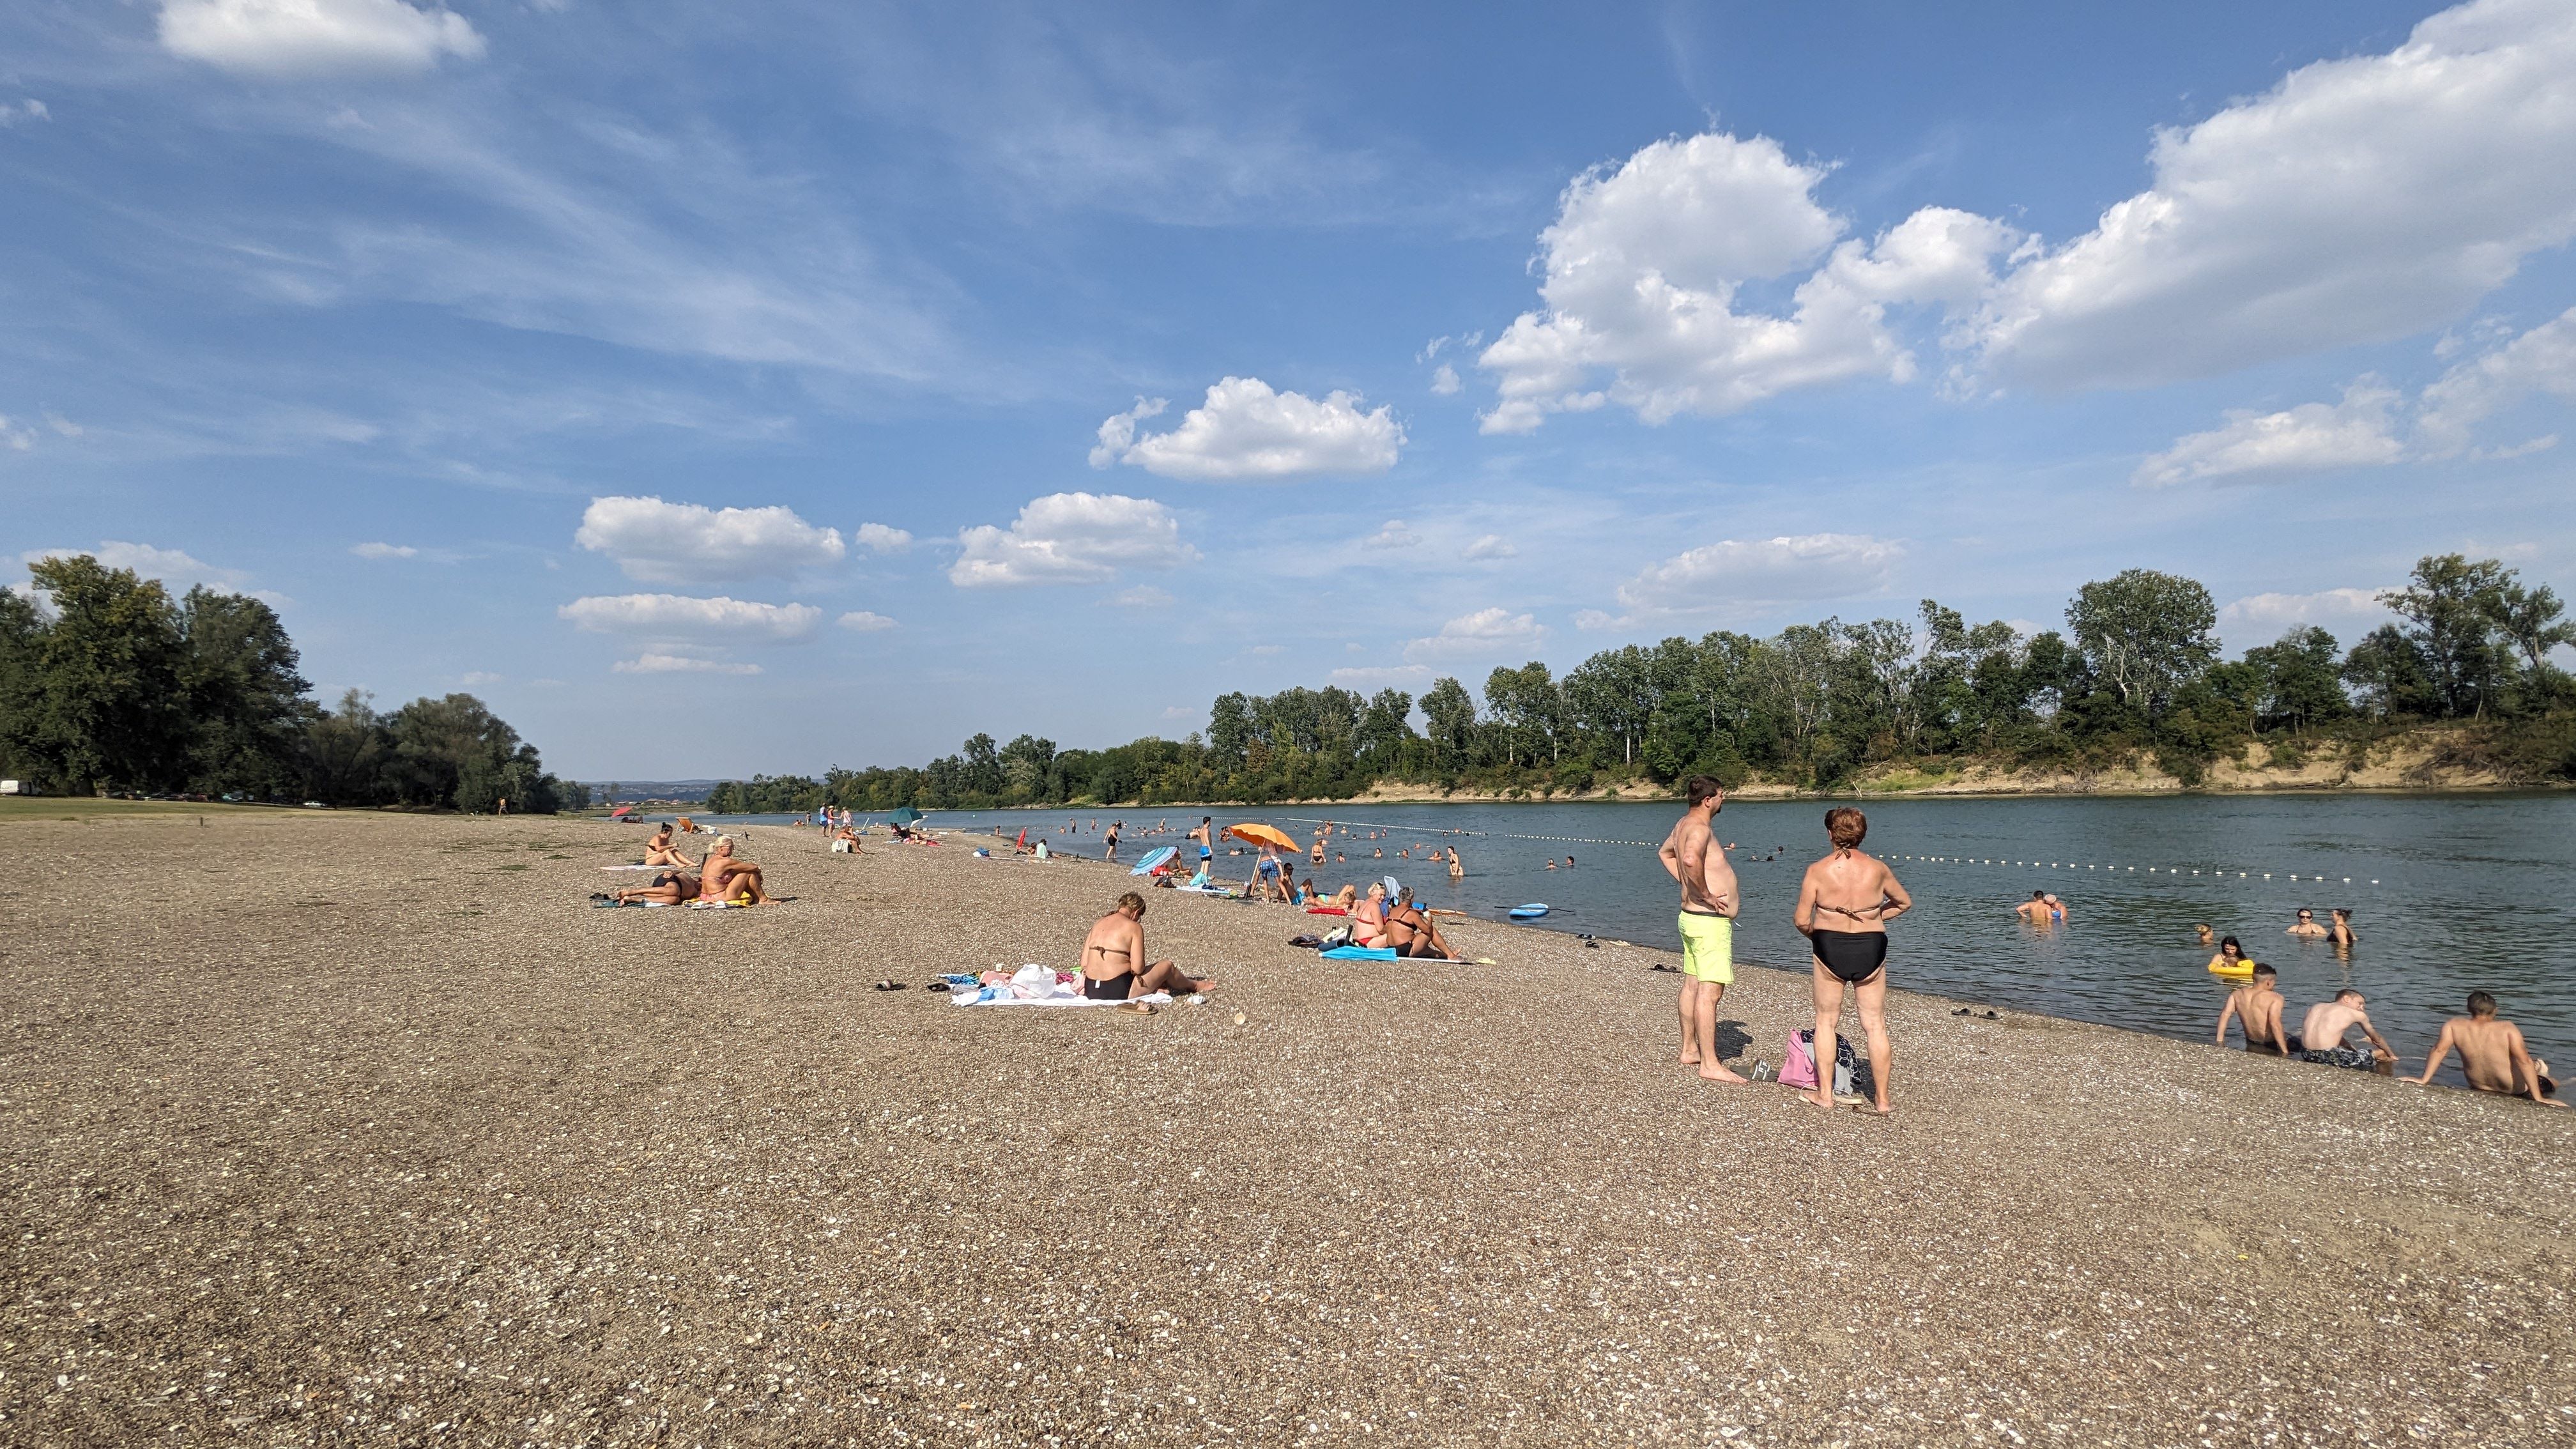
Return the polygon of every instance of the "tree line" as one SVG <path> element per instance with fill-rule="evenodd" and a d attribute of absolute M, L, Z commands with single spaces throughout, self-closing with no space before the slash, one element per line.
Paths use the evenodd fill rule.
<path fill-rule="evenodd" d="M 420 699 L 386 714 L 355 689 L 328 711 L 309 698 L 297 650 L 273 609 L 259 599 L 197 587 L 175 600 L 161 584 L 83 556 L 47 558 L 32 565 L 30 589 L 0 591 L 0 773 L 52 794 L 116 793 L 489 811 L 505 798 L 511 810 L 545 814 L 588 805 L 587 786 L 563 783 L 544 770 L 538 751 L 471 694 Z"/>
<path fill-rule="evenodd" d="M 2429 722 L 2460 721 L 2459 746 L 2515 779 L 2576 778 L 2576 684 L 2548 655 L 2576 637 L 2552 588 L 2525 585 L 2514 569 L 2454 554 L 2422 558 L 2405 586 L 2379 596 L 2395 617 L 2343 651 L 2327 630 L 2306 626 L 2222 660 L 2210 591 L 2186 577 L 2137 568 L 2082 586 L 2065 610 L 2065 628 L 2028 633 L 1923 600 L 1916 620 L 1801 623 L 1764 639 L 1728 631 L 1600 651 L 1559 677 L 1540 661 L 1491 671 L 1478 698 L 1457 678 L 1438 678 L 1422 693 L 1295 688 L 1264 697 L 1230 692 L 1213 701 L 1207 730 L 1177 742 L 1153 737 L 1102 750 L 1065 749 L 1027 734 L 1000 745 L 987 733 L 923 767 L 883 767 L 722 783 L 709 796 L 710 812 L 922 808 L 1346 798 L 1382 782 L 1545 795 L 1709 773 L 1732 787 L 1752 778 L 1830 790 L 1875 767 L 2098 767 L 2147 757 L 2191 785 L 2217 760 L 2264 741 L 2275 764 L 2294 764 L 2311 751 Z"/>

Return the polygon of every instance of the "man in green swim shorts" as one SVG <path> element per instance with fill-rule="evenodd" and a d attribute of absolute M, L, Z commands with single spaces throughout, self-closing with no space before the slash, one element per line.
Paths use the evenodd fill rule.
<path fill-rule="evenodd" d="M 1723 791 L 1717 780 L 1696 775 L 1685 784 L 1689 806 L 1660 849 L 1659 858 L 1681 888 L 1679 927 L 1683 943 L 1684 977 L 1680 993 L 1681 1065 L 1695 1065 L 1704 1079 L 1734 1085 L 1747 1080 L 1722 1064 L 1715 1042 L 1717 1007 L 1726 986 L 1733 982 L 1732 925 L 1740 907 L 1738 879 L 1711 831 L 1711 820 L 1722 809 Z"/>

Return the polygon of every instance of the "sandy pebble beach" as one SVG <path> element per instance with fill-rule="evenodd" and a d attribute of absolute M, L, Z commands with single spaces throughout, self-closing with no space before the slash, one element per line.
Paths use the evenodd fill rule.
<path fill-rule="evenodd" d="M 831 857 L 815 831 L 754 830 L 745 851 L 793 903 L 755 911 L 591 910 L 644 832 L 590 821 L 178 812 L 68 821 L 20 811 L 0 949 L 9 1246 L 0 1320 L 0 1440 L 13 1444 L 1605 1443 L 2532 1444 L 2576 1442 L 2569 1237 L 2576 1115 L 2046 1018 L 1958 1019 L 1951 1001 L 1895 995 L 1897 1119 L 1817 1110 L 1778 1087 L 1714 1088 L 1677 1065 L 1669 956 L 1481 922 L 1456 933 L 1499 966 L 1330 964 L 1283 943 L 1312 919 L 1284 908 L 1154 894 L 1148 945 L 1221 982 L 1212 1000 L 1142 1018 L 1106 1010 L 958 1009 L 921 986 L 939 971 L 1071 960 L 1083 928 L 1128 882 L 1095 862 L 977 861 L 962 844 Z M 1806 974 L 1746 969 L 1720 1013 L 1770 1063 L 1806 1011 Z"/>

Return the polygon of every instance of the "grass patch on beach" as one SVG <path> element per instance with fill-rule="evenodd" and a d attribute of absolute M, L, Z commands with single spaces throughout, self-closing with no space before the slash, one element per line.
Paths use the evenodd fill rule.
<path fill-rule="evenodd" d="M 168 801 L 141 801 L 69 796 L 0 796 L 0 822 L 145 816 L 175 816 L 225 814 L 274 813 L 285 807 Z"/>

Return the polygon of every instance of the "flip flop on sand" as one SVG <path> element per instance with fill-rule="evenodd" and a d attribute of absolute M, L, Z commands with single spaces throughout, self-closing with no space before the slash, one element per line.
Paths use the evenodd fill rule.
<path fill-rule="evenodd" d="M 1130 1000 L 1120 1003 L 1115 1009 L 1121 1012 L 1147 1016 L 1155 1014 L 1156 1008 L 1147 1002 Z"/>
<path fill-rule="evenodd" d="M 1649 967 L 1650 972 L 1679 974 L 1681 968 L 1670 964 L 1658 962 Z"/>
<path fill-rule="evenodd" d="M 887 979 L 876 982 L 871 989 L 882 992 L 900 991 L 910 989 L 907 984 L 900 983 Z"/>

